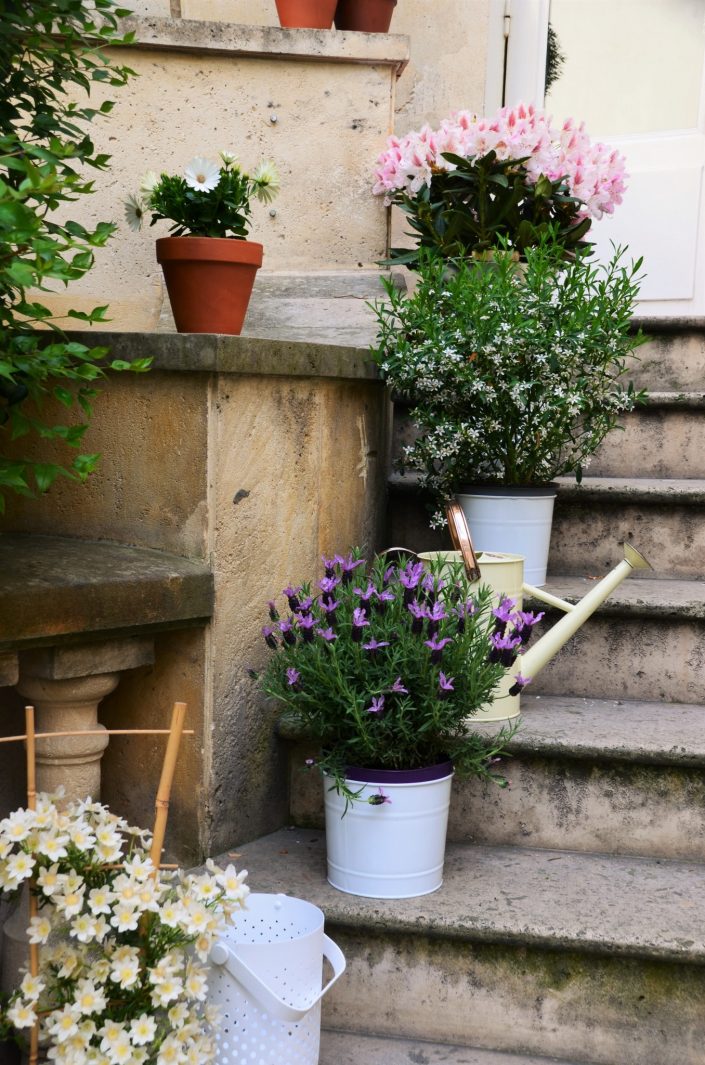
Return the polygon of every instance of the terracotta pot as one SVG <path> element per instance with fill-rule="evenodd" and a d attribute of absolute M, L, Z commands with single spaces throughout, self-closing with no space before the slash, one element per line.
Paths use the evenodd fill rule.
<path fill-rule="evenodd" d="M 335 16 L 336 29 L 388 33 L 397 0 L 338 0 Z"/>
<path fill-rule="evenodd" d="M 262 264 L 263 248 L 261 244 L 240 239 L 199 237 L 164 237 L 156 241 L 157 261 L 161 264 L 178 332 L 211 333 L 239 335 L 242 329 L 257 271 Z"/>
<path fill-rule="evenodd" d="M 289 28 L 308 28 L 331 29 L 337 0 L 276 0 L 277 10 L 281 27 Z"/>

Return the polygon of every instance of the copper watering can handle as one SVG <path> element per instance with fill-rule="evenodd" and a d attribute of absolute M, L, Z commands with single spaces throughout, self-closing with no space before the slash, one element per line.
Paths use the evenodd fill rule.
<path fill-rule="evenodd" d="M 451 538 L 454 548 L 461 553 L 467 576 L 469 581 L 477 581 L 481 579 L 481 572 L 473 546 L 470 532 L 464 512 L 456 499 L 446 505 L 446 515 Z"/>

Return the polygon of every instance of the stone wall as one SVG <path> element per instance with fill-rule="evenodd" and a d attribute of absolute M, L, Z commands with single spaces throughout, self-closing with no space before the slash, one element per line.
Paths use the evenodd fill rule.
<path fill-rule="evenodd" d="M 319 557 L 358 544 L 379 547 L 387 465 L 388 400 L 362 350 L 232 337 L 120 334 L 101 338 L 119 358 L 154 355 L 156 367 L 150 374 L 114 378 L 96 403 L 90 448 L 103 453 L 102 465 L 88 487 L 60 481 L 42 500 L 10 499 L 0 532 L 43 532 L 157 548 L 209 561 L 215 577 L 215 612 L 210 628 L 162 634 L 156 640 L 154 664 L 129 672 L 101 707 L 101 720 L 109 727 L 161 727 L 175 700 L 187 701 L 194 738 L 185 739 L 174 798 L 171 845 L 182 860 L 192 861 L 279 827 L 286 818 L 286 771 L 278 753 L 274 730 L 275 709 L 264 701 L 247 675 L 248 667 L 260 668 L 267 656 L 259 630 L 267 619 L 266 604 L 292 580 L 313 580 L 323 572 Z M 157 740 L 131 739 L 113 740 L 103 759 L 103 797 L 138 824 L 152 824 L 154 792 L 162 748 Z M 12 688 L 0 689 L 2 730 L 12 719 L 3 712 L 18 704 Z"/>

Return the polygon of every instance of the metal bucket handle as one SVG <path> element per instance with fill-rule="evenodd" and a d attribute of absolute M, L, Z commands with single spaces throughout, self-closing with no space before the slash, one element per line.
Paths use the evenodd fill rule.
<path fill-rule="evenodd" d="M 313 1000 L 304 1007 L 298 1008 L 291 1006 L 283 1000 L 223 941 L 217 941 L 210 950 L 209 960 L 212 964 L 223 967 L 242 987 L 251 999 L 274 1018 L 289 1023 L 302 1021 L 332 987 L 346 969 L 346 960 L 340 948 L 324 933 L 323 940 L 323 955 L 333 967 L 334 975 L 328 983 Z"/>

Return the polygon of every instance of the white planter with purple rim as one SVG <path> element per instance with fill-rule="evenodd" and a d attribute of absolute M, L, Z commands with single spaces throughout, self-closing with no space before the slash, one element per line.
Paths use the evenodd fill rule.
<path fill-rule="evenodd" d="M 324 778 L 328 873 L 330 885 L 345 893 L 378 899 L 415 897 L 436 891 L 442 885 L 446 835 L 453 769 L 451 762 L 447 761 L 427 768 L 415 770 L 379 770 L 350 767 L 346 781 L 353 792 L 362 789 L 358 799 L 345 810 L 345 799 L 334 790 L 332 778 Z M 369 798 L 378 799 L 376 803 L 367 802 Z"/>
<path fill-rule="evenodd" d="M 556 487 L 551 484 L 537 487 L 509 486 L 482 486 L 463 489 L 455 495 L 464 512 L 475 549 L 479 551 L 520 555 L 524 558 L 524 582 L 537 586 L 545 585 Z"/>

